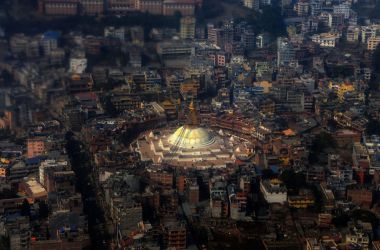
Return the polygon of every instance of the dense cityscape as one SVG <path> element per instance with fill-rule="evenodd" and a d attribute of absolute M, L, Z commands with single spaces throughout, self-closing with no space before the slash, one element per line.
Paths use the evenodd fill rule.
<path fill-rule="evenodd" d="M 190 249 L 343 250 L 380 249 L 380 3 L 376 0 L 40 0 L 0 0 L 0 250 L 77 250 L 81 249 L 128 250 Z"/>

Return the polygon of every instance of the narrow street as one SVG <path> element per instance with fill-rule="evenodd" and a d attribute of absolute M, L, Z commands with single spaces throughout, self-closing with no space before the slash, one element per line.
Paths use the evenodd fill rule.
<path fill-rule="evenodd" d="M 110 249 L 110 238 L 106 228 L 106 222 L 103 210 L 96 197 L 96 185 L 92 176 L 93 173 L 88 153 L 82 143 L 76 139 L 74 135 L 69 132 L 66 137 L 67 141 L 66 147 L 72 166 L 72 168 L 77 178 L 77 189 L 82 195 L 84 211 L 88 219 L 88 227 L 92 245 L 90 249 L 98 249 L 103 250 Z"/>

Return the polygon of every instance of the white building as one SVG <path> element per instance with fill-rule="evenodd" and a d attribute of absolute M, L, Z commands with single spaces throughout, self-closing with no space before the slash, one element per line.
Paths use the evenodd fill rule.
<path fill-rule="evenodd" d="M 243 2 L 244 6 L 251 9 L 258 10 L 260 6 L 260 1 L 258 0 L 244 0 Z"/>
<path fill-rule="evenodd" d="M 104 32 L 104 37 L 107 37 L 117 39 L 121 41 L 124 41 L 125 39 L 125 29 L 124 27 L 118 28 L 116 28 L 112 26 L 108 27 L 105 27 Z"/>
<path fill-rule="evenodd" d="M 271 5 L 271 0 L 260 0 L 260 6 L 269 5 Z"/>
<path fill-rule="evenodd" d="M 333 8 L 333 13 L 338 14 L 343 14 L 345 19 L 348 19 L 350 16 L 350 4 L 348 2 L 344 2 L 338 5 L 334 5 Z"/>
<path fill-rule="evenodd" d="M 312 36 L 312 41 L 319 44 L 321 47 L 325 47 L 328 48 L 328 47 L 332 48 L 336 46 L 336 42 L 339 37 L 338 35 L 330 33 L 323 33 L 321 34 L 317 34 Z"/>
<path fill-rule="evenodd" d="M 244 156 L 248 156 L 252 145 L 244 139 L 232 136 L 217 134 L 216 131 L 198 126 L 198 122 L 193 102 L 189 108 L 188 123 L 176 129 L 165 129 L 150 131 L 144 134 L 137 140 L 135 149 L 140 155 L 141 161 L 152 161 L 155 163 L 167 163 L 171 165 L 186 168 L 196 168 L 200 169 L 213 168 L 225 168 L 227 164 L 235 162 L 236 157 Z"/>
<path fill-rule="evenodd" d="M 368 39 L 373 38 L 377 36 L 377 33 L 379 29 L 379 25 L 372 25 L 368 26 L 362 26 L 361 29 L 361 42 L 363 43 L 367 43 Z"/>
<path fill-rule="evenodd" d="M 269 203 L 285 203 L 287 200 L 287 191 L 286 187 L 282 184 L 282 182 L 277 179 L 274 179 L 270 180 L 262 180 L 260 184 L 260 189 L 263 195 L 265 200 Z"/>
<path fill-rule="evenodd" d="M 87 59 L 85 58 L 70 58 L 70 70 L 69 70 L 71 73 L 80 74 L 84 73 L 87 67 Z"/>

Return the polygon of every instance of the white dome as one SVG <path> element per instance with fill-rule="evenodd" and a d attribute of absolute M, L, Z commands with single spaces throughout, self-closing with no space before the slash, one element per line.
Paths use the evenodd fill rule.
<path fill-rule="evenodd" d="M 215 141 L 215 137 L 206 130 L 206 129 L 198 127 L 188 126 L 190 125 L 186 125 L 179 128 L 169 137 L 168 142 L 174 146 L 182 148 L 189 148 L 187 149 L 196 148 L 201 148 L 206 147 L 214 143 Z"/>

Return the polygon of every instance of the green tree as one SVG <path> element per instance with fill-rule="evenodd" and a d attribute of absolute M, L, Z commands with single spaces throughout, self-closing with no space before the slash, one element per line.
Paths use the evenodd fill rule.
<path fill-rule="evenodd" d="M 292 189 L 296 192 L 298 192 L 299 189 L 306 186 L 306 179 L 304 174 L 300 172 L 297 172 L 297 173 L 292 169 L 286 169 L 281 173 L 280 178 L 286 186 L 288 189 Z"/>
<path fill-rule="evenodd" d="M 309 161 L 312 162 L 318 162 L 318 157 L 321 153 L 325 152 L 326 149 L 331 148 L 335 148 L 337 147 L 337 143 L 335 139 L 333 138 L 331 134 L 323 131 L 315 137 L 313 141 L 311 146 L 311 150 L 309 156 Z"/>
<path fill-rule="evenodd" d="M 48 217 L 49 213 L 49 208 L 45 201 L 44 202 L 43 200 L 38 203 L 39 207 L 39 216 L 40 218 L 44 218 L 44 219 Z"/>
<path fill-rule="evenodd" d="M 367 134 L 372 135 L 380 135 L 380 122 L 371 118 L 368 123 L 366 129 Z"/>
<path fill-rule="evenodd" d="M 30 205 L 27 199 L 24 199 L 22 204 L 21 207 L 21 214 L 22 216 L 26 216 L 30 217 L 31 213 L 31 210 Z"/>
<path fill-rule="evenodd" d="M 7 199 L 16 198 L 17 196 L 16 192 L 10 189 L 3 189 L 0 193 L 0 199 Z"/>
<path fill-rule="evenodd" d="M 373 53 L 372 56 L 372 65 L 374 69 L 375 73 L 380 73 L 380 46 L 379 44 Z"/>
<path fill-rule="evenodd" d="M 9 237 L 1 236 L 0 237 L 0 249 L 7 250 L 11 249 L 10 248 L 10 241 Z"/>
<path fill-rule="evenodd" d="M 341 214 L 337 216 L 332 219 L 332 224 L 335 226 L 339 228 L 340 227 L 346 227 L 348 222 L 350 219 L 350 218 L 347 214 L 343 213 L 344 214 Z"/>

